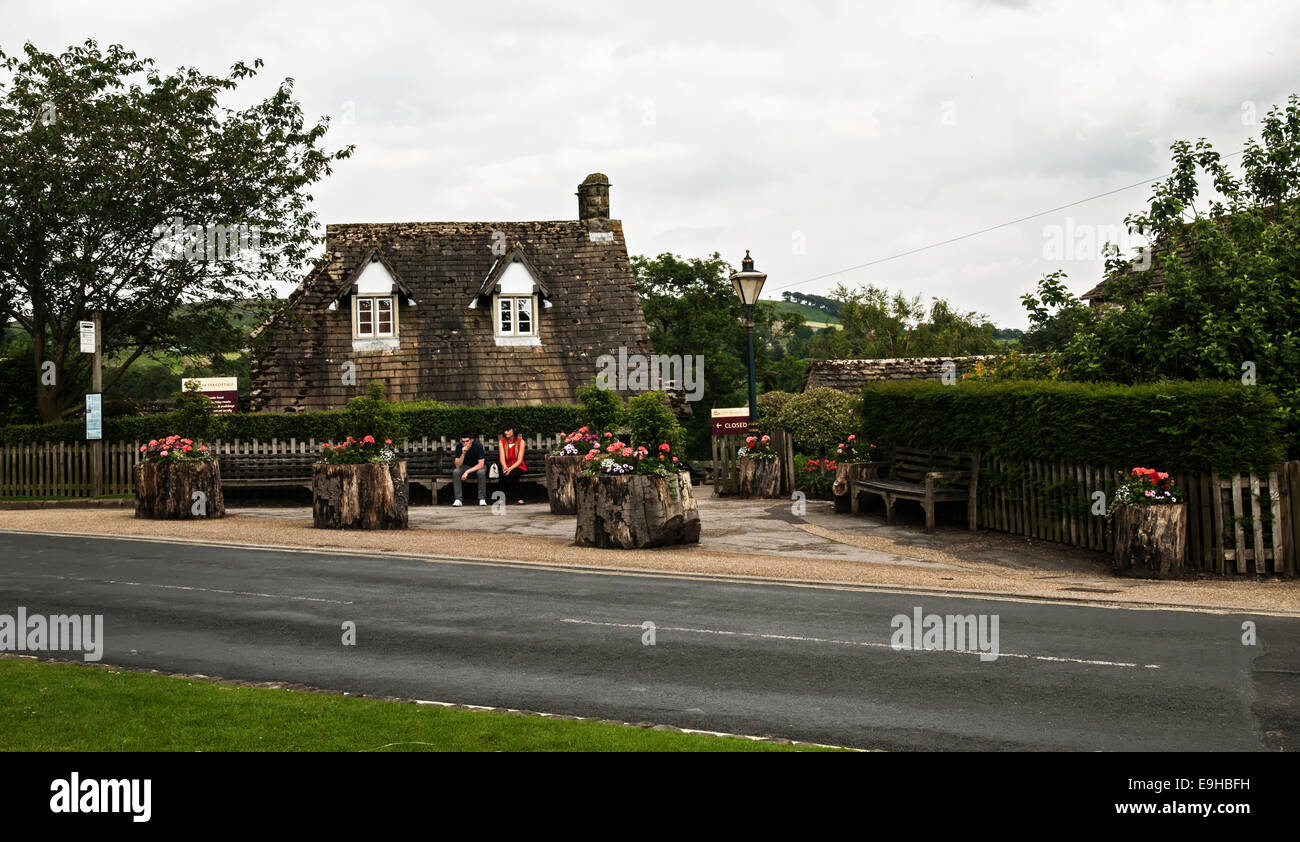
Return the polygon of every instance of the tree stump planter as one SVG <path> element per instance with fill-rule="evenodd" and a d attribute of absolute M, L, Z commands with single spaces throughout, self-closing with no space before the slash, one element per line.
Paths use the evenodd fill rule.
<path fill-rule="evenodd" d="M 1187 512 L 1185 503 L 1145 506 L 1118 506 L 1115 515 L 1115 543 L 1112 570 L 1116 575 L 1149 578 L 1174 578 L 1183 576 L 1187 545 Z"/>
<path fill-rule="evenodd" d="M 780 460 L 775 458 L 761 458 L 749 456 L 738 458 L 739 476 L 739 496 L 743 498 L 776 498 L 780 496 Z"/>
<path fill-rule="evenodd" d="M 224 517 L 225 511 L 218 461 L 141 462 L 134 467 L 134 478 L 136 502 L 135 517 L 153 519 L 208 519 Z"/>
<path fill-rule="evenodd" d="M 313 526 L 317 528 L 346 529 L 404 529 L 408 527 L 408 509 L 409 493 L 405 461 L 393 461 L 388 463 L 372 462 L 353 464 L 313 464 Z"/>
<path fill-rule="evenodd" d="M 583 546 L 632 549 L 698 542 L 700 537 L 700 521 L 696 502 L 692 494 L 689 473 L 679 472 L 674 477 L 601 475 L 595 476 L 580 474 L 575 479 L 577 514 L 575 543 Z"/>
<path fill-rule="evenodd" d="M 580 455 L 548 455 L 545 460 L 546 474 L 546 484 L 551 514 L 570 515 L 577 513 L 577 505 L 575 493 L 575 479 L 580 474 L 585 458 Z"/>
<path fill-rule="evenodd" d="M 857 515 L 859 509 L 858 495 L 854 491 L 853 483 L 877 477 L 879 463 L 867 462 L 838 462 L 836 472 L 836 477 L 832 486 L 834 498 L 834 510 L 839 513 L 850 512 Z"/>

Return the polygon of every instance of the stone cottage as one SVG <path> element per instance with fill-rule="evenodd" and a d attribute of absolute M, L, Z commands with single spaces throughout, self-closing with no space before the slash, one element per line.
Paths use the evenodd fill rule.
<path fill-rule="evenodd" d="M 610 219 L 609 178 L 596 172 L 578 185 L 578 220 L 521 222 L 453 222 L 327 225 L 324 257 L 289 298 L 285 309 L 258 329 L 265 346 L 252 365 L 252 409 L 291 412 L 341 407 L 373 381 L 382 381 L 391 400 L 429 399 L 470 406 L 573 403 L 575 388 L 593 382 L 601 354 L 653 354 L 629 263 L 621 221 Z"/>

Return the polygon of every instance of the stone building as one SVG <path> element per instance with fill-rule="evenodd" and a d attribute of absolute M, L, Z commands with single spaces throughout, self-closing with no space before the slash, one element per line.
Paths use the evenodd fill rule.
<path fill-rule="evenodd" d="M 573 403 L 575 388 L 593 382 L 601 354 L 653 354 L 630 266 L 621 222 L 609 217 L 609 180 L 597 172 L 579 184 L 577 221 L 493 222 L 452 222 L 327 225 L 324 258 L 289 298 L 285 309 L 258 329 L 266 345 L 252 366 L 252 409 L 290 412 L 341 407 L 373 381 L 384 381 L 388 398 L 405 401 L 426 399 L 471 406 Z"/>

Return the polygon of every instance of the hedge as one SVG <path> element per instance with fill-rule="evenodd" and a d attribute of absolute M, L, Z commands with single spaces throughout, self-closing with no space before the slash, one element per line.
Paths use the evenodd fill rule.
<path fill-rule="evenodd" d="M 963 381 L 947 386 L 938 381 L 895 381 L 868 385 L 861 394 L 862 438 L 886 448 L 896 445 L 975 450 L 1007 460 L 1050 460 L 1123 469 L 1142 465 L 1170 471 L 1238 473 L 1270 471 L 1283 457 L 1279 403 L 1264 386 L 1247 386 L 1234 382 L 1173 382 L 1133 385 L 1044 381 Z"/>
<path fill-rule="evenodd" d="M 499 433 L 507 422 L 516 423 L 521 435 L 551 434 L 571 431 L 581 426 L 580 415 L 583 407 L 564 405 L 503 406 L 482 407 L 398 405 L 397 409 L 410 437 L 456 437 L 467 431 L 489 435 Z M 339 410 L 297 413 L 249 413 L 218 416 L 219 438 L 224 440 L 311 439 L 325 441 L 341 437 L 345 413 Z M 84 441 L 84 422 L 79 419 L 45 424 L 0 427 L 0 445 L 57 442 L 72 443 Z M 110 418 L 103 421 L 104 441 L 145 441 L 168 433 L 177 425 L 174 412 L 154 415 Z"/>

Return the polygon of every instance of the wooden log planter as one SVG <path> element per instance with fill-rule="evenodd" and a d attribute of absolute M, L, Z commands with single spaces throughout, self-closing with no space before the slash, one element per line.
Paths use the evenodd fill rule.
<path fill-rule="evenodd" d="M 689 473 L 681 472 L 671 477 L 640 475 L 578 475 L 575 479 L 577 514 L 575 543 L 583 546 L 632 549 L 698 542 L 700 537 L 700 521 L 696 502 L 692 494 Z"/>
<path fill-rule="evenodd" d="M 859 514 L 859 496 L 853 493 L 853 483 L 878 477 L 879 462 L 837 462 L 836 475 L 832 488 L 835 512 Z"/>
<path fill-rule="evenodd" d="M 1112 570 L 1116 575 L 1149 578 L 1175 578 L 1183 575 L 1187 548 L 1187 509 L 1185 503 L 1145 506 L 1118 506 L 1115 512 L 1114 556 Z"/>
<path fill-rule="evenodd" d="M 577 508 L 575 489 L 575 480 L 580 474 L 584 461 L 583 455 L 559 455 L 551 454 L 546 457 L 545 465 L 546 473 L 546 486 L 551 514 L 568 515 L 576 514 Z"/>
<path fill-rule="evenodd" d="M 344 529 L 404 529 L 408 527 L 408 511 L 409 493 L 405 460 L 388 462 L 370 462 L 350 464 L 314 464 L 312 481 L 313 501 L 313 526 L 317 528 Z"/>
<path fill-rule="evenodd" d="M 140 462 L 134 468 L 135 494 L 135 517 L 153 519 L 208 519 L 224 517 L 225 513 L 218 460 L 192 460 L 161 462 Z"/>
<path fill-rule="evenodd" d="M 743 456 L 738 459 L 739 477 L 739 495 L 743 498 L 775 498 L 780 496 L 780 459 Z"/>

